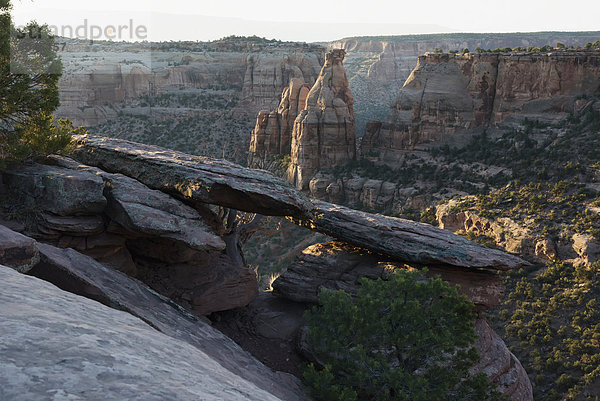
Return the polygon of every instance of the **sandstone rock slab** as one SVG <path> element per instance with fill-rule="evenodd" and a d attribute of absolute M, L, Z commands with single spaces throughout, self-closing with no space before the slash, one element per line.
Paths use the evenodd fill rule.
<path fill-rule="evenodd" d="M 107 183 L 107 188 L 105 192 L 108 202 L 106 213 L 111 219 L 136 235 L 149 236 L 157 236 L 171 239 L 181 242 L 195 250 L 221 250 L 225 249 L 225 244 L 221 238 L 214 234 L 195 210 L 179 201 L 159 191 L 150 189 L 138 181 L 120 174 L 105 174 L 103 176 Z"/>
<path fill-rule="evenodd" d="M 475 343 L 475 347 L 481 357 L 479 362 L 469 370 L 472 374 L 485 373 L 491 381 L 497 385 L 498 391 L 515 401 L 533 401 L 533 392 L 531 383 L 527 374 L 520 362 L 508 349 L 506 345 L 502 340 L 492 329 L 484 318 L 476 319 L 475 326 L 475 331 L 478 337 Z"/>
<path fill-rule="evenodd" d="M 314 211 L 303 220 L 295 220 L 301 225 L 343 241 L 387 256 L 395 260 L 432 266 L 437 265 L 445 265 L 463 268 L 485 268 L 501 270 L 509 270 L 529 263 L 517 257 L 498 250 L 487 248 L 449 232 L 429 225 L 412 221 L 363 212 L 319 201 L 314 201 Z"/>
<path fill-rule="evenodd" d="M 73 156 L 82 163 L 100 168 L 110 173 L 120 173 L 139 181 L 150 188 L 162 191 L 183 199 L 194 200 L 250 212 L 256 212 L 264 215 L 291 216 L 299 216 L 311 208 L 311 204 L 304 196 L 282 180 L 269 173 L 244 168 L 236 164 L 225 161 L 190 155 L 153 146 L 133 143 L 128 141 L 87 135 L 75 137 L 78 147 Z"/>
<path fill-rule="evenodd" d="M 283 400 L 228 370 L 196 346 L 159 331 L 134 316 L 107 307 L 91 300 L 62 291 L 49 283 L 19 274 L 4 266 L 0 266 L 0 318 L 0 399 L 66 399 L 199 400 Z"/>
<path fill-rule="evenodd" d="M 104 183 L 100 177 L 85 171 L 75 171 L 59 167 L 34 164 L 3 172 L 4 183 L 15 202 L 20 201 L 25 207 L 33 207 L 62 216 L 94 215 L 102 212 L 106 205 L 106 200 L 103 195 Z"/>
<path fill-rule="evenodd" d="M 168 336 L 189 344 L 205 353 L 226 369 L 255 384 L 260 388 L 283 400 L 298 401 L 307 399 L 299 383 L 290 376 L 272 371 L 250 356 L 227 337 L 211 327 L 202 319 L 188 313 L 182 308 L 167 298 L 150 289 L 146 285 L 119 272 L 108 268 L 90 258 L 70 249 L 60 249 L 44 244 L 38 244 L 42 260 L 28 273 L 52 283 L 62 289 L 100 302 L 106 305 L 129 313 L 141 319 L 152 327 Z"/>

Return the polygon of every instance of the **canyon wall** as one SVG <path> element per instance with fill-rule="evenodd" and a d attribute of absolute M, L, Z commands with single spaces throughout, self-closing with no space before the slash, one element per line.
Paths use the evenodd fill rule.
<path fill-rule="evenodd" d="M 190 43 L 186 42 L 145 44 L 135 43 L 116 44 L 100 42 L 92 44 L 68 39 L 61 54 L 64 65 L 64 73 L 59 82 L 61 101 L 60 116 L 69 118 L 79 125 L 89 126 L 102 123 L 115 114 L 109 111 L 112 105 L 130 101 L 144 95 L 158 96 L 175 90 L 189 92 L 208 90 L 233 90 L 239 93 L 245 107 L 255 110 L 264 107 L 273 107 L 282 90 L 292 78 L 299 78 L 314 82 L 322 65 L 323 47 L 298 43 L 255 43 L 243 40 L 226 39 L 209 43 Z"/>
<path fill-rule="evenodd" d="M 564 119 L 570 114 L 579 112 L 587 103 L 586 99 L 591 98 L 600 91 L 600 51 L 569 51 L 565 50 L 549 53 L 511 53 L 455 54 L 429 54 L 419 57 L 418 63 L 398 95 L 385 122 L 371 122 L 362 143 L 362 154 L 392 164 L 400 163 L 407 151 L 423 150 L 442 144 L 460 145 L 461 141 L 468 139 L 472 133 L 487 130 L 521 128 L 525 120 L 538 121 L 543 124 L 552 124 Z"/>
<path fill-rule="evenodd" d="M 347 53 L 345 63 L 351 88 L 355 96 L 357 128 L 358 137 L 363 135 L 369 120 L 384 120 L 395 97 L 417 63 L 418 57 L 437 48 L 445 53 L 451 50 L 461 51 L 466 48 L 474 52 L 477 47 L 487 49 L 525 47 L 539 47 L 547 45 L 554 46 L 558 41 L 568 46 L 583 46 L 587 43 L 600 39 L 600 32 L 537 32 L 535 33 L 493 33 L 475 34 L 471 33 L 362 37 L 347 38 L 328 43 L 327 48 L 344 48 Z"/>

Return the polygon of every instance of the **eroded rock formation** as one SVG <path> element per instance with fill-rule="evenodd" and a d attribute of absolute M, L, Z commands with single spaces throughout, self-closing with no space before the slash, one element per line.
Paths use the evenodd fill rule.
<path fill-rule="evenodd" d="M 84 136 L 77 138 L 78 148 L 73 154 L 82 164 L 70 159 L 54 156 L 44 160 L 48 165 L 35 164 L 5 173 L 8 199 L 19 199 L 31 215 L 21 229 L 45 243 L 39 243 L 6 229 L 0 231 L 0 242 L 6 249 L 0 256 L 0 263 L 12 263 L 16 269 L 49 281 L 66 290 L 80 294 L 139 317 L 167 335 L 184 341 L 218 360 L 222 366 L 281 399 L 304 400 L 305 395 L 288 380 L 283 388 L 274 389 L 269 386 L 277 375 L 264 369 L 251 358 L 245 361 L 236 355 L 237 368 L 221 360 L 230 347 L 213 343 L 214 335 L 203 330 L 202 319 L 189 316 L 172 301 L 200 315 L 247 305 L 257 296 L 256 276 L 238 259 L 232 257 L 229 220 L 238 213 L 230 213 L 226 224 L 215 212 L 216 207 L 289 216 L 300 224 L 338 239 L 340 243 L 319 245 L 308 249 L 313 254 L 298 262 L 301 270 L 308 268 L 307 277 L 301 272 L 287 282 L 296 300 L 311 303 L 321 288 L 356 288 L 356 280 L 363 275 L 374 278 L 408 263 L 418 266 L 427 265 L 454 284 L 461 284 L 464 291 L 482 310 L 498 303 L 503 289 L 496 276 L 487 270 L 508 270 L 527 263 L 517 257 L 481 246 L 443 230 L 419 223 L 357 211 L 318 201 L 311 201 L 289 184 L 265 172 L 245 169 L 231 163 L 221 162 L 121 140 Z M 490 356 L 482 372 L 497 372 L 493 379 L 523 390 L 525 401 L 529 382 L 522 382 L 523 372 L 509 354 L 499 347 L 502 343 L 495 336 L 481 352 Z M 273 322 L 273 315 L 291 324 L 278 340 L 272 327 L 264 327 L 261 336 L 290 345 L 299 325 L 298 306 L 290 305 L 283 308 L 262 301 L 251 321 Z M 79 189 L 95 202 L 81 202 Z M 123 274 L 119 269 L 141 280 L 144 284 Z M 20 182 L 41 184 L 19 186 Z M 276 315 L 269 312 L 272 307 L 278 311 Z"/>
<path fill-rule="evenodd" d="M 305 249 L 295 262 L 273 283 L 274 293 L 297 302 L 317 304 L 319 292 L 324 289 L 337 290 L 343 290 L 352 294 L 357 293 L 360 287 L 359 280 L 364 277 L 374 280 L 380 278 L 384 279 L 396 271 L 408 268 L 404 263 L 391 260 L 385 260 L 381 255 L 367 251 L 363 248 L 355 247 L 339 242 L 331 242 L 322 244 L 317 244 Z M 451 284 L 461 286 L 460 291 L 472 300 L 477 307 L 481 310 L 489 309 L 500 304 L 504 295 L 504 285 L 500 277 L 494 272 L 486 270 L 468 270 L 447 266 L 431 266 L 428 272 L 429 277 L 440 276 Z"/>
<path fill-rule="evenodd" d="M 199 315 L 246 305 L 258 294 L 255 272 L 229 258 L 223 238 L 224 229 L 209 209 L 201 209 L 202 213 L 160 191 L 150 189 L 138 181 L 120 174 L 111 174 L 97 168 L 86 166 L 66 158 L 52 157 L 47 162 L 54 166 L 35 164 L 15 170 L 8 170 L 3 174 L 8 196 L 27 210 L 31 216 L 24 230 L 30 236 L 61 248 L 71 248 L 92 257 L 105 265 L 124 272 L 143 281 L 162 294 L 171 298 Z M 7 243 L 4 258 L 19 260 L 19 255 L 10 250 L 13 246 Z M 21 244 L 19 248 L 25 251 L 23 257 L 30 256 L 31 251 Z M 31 267 L 31 263 L 23 259 L 21 269 Z"/>
<path fill-rule="evenodd" d="M 542 261 L 553 261 L 560 260 L 569 261 L 575 264 L 590 267 L 600 259 L 600 244 L 592 235 L 568 232 L 558 238 L 541 235 L 530 227 L 528 227 L 526 222 L 518 223 L 508 217 L 490 218 L 481 216 L 478 210 L 460 207 L 461 203 L 470 198 L 457 198 L 436 206 L 436 218 L 440 228 L 461 234 L 471 234 L 477 236 L 483 236 L 491 238 L 497 245 L 509 252 L 534 257 Z"/>
<path fill-rule="evenodd" d="M 325 63 L 317 80 L 307 96 L 305 109 L 301 111 L 294 123 L 291 146 L 291 164 L 287 172 L 288 180 L 299 189 L 306 189 L 311 178 L 321 169 L 326 169 L 345 165 L 356 156 L 355 140 L 356 132 L 353 105 L 353 96 L 349 86 L 343 63 L 345 51 L 340 49 L 330 50 L 326 56 Z"/>
<path fill-rule="evenodd" d="M 279 106 L 276 110 L 270 112 L 266 110 L 259 112 L 255 128 L 252 132 L 248 160 L 248 165 L 261 167 L 265 160 L 272 156 L 280 154 L 288 155 L 291 151 L 291 146 L 292 132 L 295 120 L 299 113 L 305 109 L 306 101 L 310 88 L 310 84 L 306 83 L 300 78 L 292 78 L 288 87 L 284 89 Z"/>
<path fill-rule="evenodd" d="M 372 252 L 337 241 L 309 246 L 302 254 L 273 284 L 273 294 L 264 294 L 246 308 L 219 314 L 217 326 L 235 337 L 237 341 L 270 366 L 286 366 L 286 361 L 297 360 L 300 354 L 311 360 L 312 353 L 306 337 L 307 331 L 301 318 L 303 310 L 316 304 L 319 292 L 325 289 L 345 291 L 353 295 L 359 291 L 361 278 L 376 279 L 385 279 L 398 270 L 411 269 L 409 265 L 392 260 L 388 256 Z M 472 374 L 485 373 L 503 394 L 516 401 L 531 401 L 533 397 L 531 384 L 525 370 L 503 341 L 491 328 L 486 320 L 480 315 L 475 321 L 475 330 L 478 336 L 475 346 L 482 359 L 470 370 Z M 467 269 L 445 266 L 434 267 L 427 272 L 429 276 L 440 276 L 452 285 L 460 285 L 460 291 L 472 301 L 480 312 L 501 304 L 505 289 L 501 277 L 487 269 Z M 267 355 L 262 351 L 265 345 L 274 342 L 281 344 L 281 352 Z M 274 329 L 273 318 L 286 322 L 286 330 L 278 331 Z"/>
<path fill-rule="evenodd" d="M 360 279 L 364 277 L 373 280 L 384 279 L 396 271 L 409 268 L 407 265 L 389 260 L 383 254 L 376 254 L 338 242 L 314 245 L 304 250 L 302 255 L 273 283 L 274 293 L 287 299 L 308 304 L 316 304 L 319 292 L 324 289 L 343 290 L 351 294 L 357 293 L 360 288 Z M 475 346 L 482 358 L 471 370 L 472 375 L 483 372 L 497 385 L 500 392 L 516 401 L 533 401 L 532 386 L 525 371 L 516 357 L 512 354 L 499 336 L 495 334 L 485 319 L 481 316 L 475 320 L 475 330 L 478 336 Z M 429 276 L 440 276 L 452 285 L 460 285 L 460 291 L 474 303 L 479 311 L 489 309 L 500 304 L 504 294 L 504 285 L 498 274 L 485 270 L 470 270 L 442 267 L 432 267 L 428 272 Z"/>
<path fill-rule="evenodd" d="M 420 57 L 417 65 L 405 83 L 394 103 L 386 121 L 382 124 L 372 123 L 362 141 L 362 155 L 376 155 L 379 160 L 393 164 L 400 162 L 407 151 L 421 150 L 445 143 L 450 143 L 455 146 L 468 139 L 473 132 L 480 132 L 486 129 L 508 129 L 522 126 L 524 119 L 548 124 L 557 122 L 585 107 L 585 97 L 591 97 L 600 90 L 600 52 L 583 51 L 558 51 L 551 53 L 491 53 L 459 55 L 455 54 L 427 54 Z"/>

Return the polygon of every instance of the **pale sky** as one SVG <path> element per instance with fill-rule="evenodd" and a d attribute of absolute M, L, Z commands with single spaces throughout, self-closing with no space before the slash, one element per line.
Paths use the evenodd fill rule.
<path fill-rule="evenodd" d="M 231 35 L 253 35 L 284 40 L 312 41 L 328 41 L 349 36 L 452 32 L 524 32 L 547 31 L 600 31 L 600 0 L 497 0 L 419 0 L 406 1 L 358 0 L 245 1 L 181 0 L 12 0 L 14 7 L 13 15 L 16 24 L 20 25 L 32 19 L 68 31 L 79 29 L 78 34 L 95 35 L 102 31 L 102 35 L 115 32 L 112 27 L 122 26 L 120 38 L 124 40 L 146 39 L 151 40 L 212 40 Z M 139 35 L 129 34 L 132 27 Z M 93 24 L 95 31 L 90 33 Z"/>

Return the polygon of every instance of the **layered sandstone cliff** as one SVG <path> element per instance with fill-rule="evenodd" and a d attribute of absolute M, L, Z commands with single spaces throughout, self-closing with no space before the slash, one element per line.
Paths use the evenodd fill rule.
<path fill-rule="evenodd" d="M 328 48 L 344 48 L 347 53 L 345 63 L 351 88 L 355 96 L 356 107 L 357 131 L 360 137 L 364 134 L 368 120 L 385 120 L 391 103 L 417 63 L 418 57 L 437 48 L 445 53 L 451 50 L 461 51 L 466 48 L 473 51 L 478 47 L 486 49 L 525 47 L 538 47 L 555 44 L 559 42 L 569 46 L 583 46 L 587 43 L 597 41 L 599 36 L 597 32 L 539 32 L 535 33 L 485 33 L 479 34 L 469 33 L 368 37 L 345 38 L 329 43 Z"/>
<path fill-rule="evenodd" d="M 463 134 L 468 138 L 469 133 L 491 129 L 509 129 L 521 127 L 525 120 L 538 121 L 543 124 L 555 123 L 578 111 L 585 103 L 584 99 L 600 92 L 600 52 L 590 51 L 557 51 L 550 53 L 492 53 L 459 55 L 451 54 L 429 54 L 419 57 L 418 63 L 396 98 L 386 122 L 370 124 L 362 143 L 363 155 L 377 156 L 386 162 L 398 162 L 405 151 L 421 150 L 444 143 L 460 144 Z"/>
<path fill-rule="evenodd" d="M 155 43 L 109 44 L 100 42 L 93 44 L 69 39 L 60 53 L 64 64 L 64 73 L 59 82 L 61 106 L 58 111 L 59 116 L 72 119 L 77 125 L 90 126 L 100 124 L 116 116 L 114 106 L 146 95 L 155 97 L 175 91 L 184 91 L 188 95 L 205 91 L 233 90 L 235 96 L 244 102 L 243 107 L 253 112 L 262 108 L 275 106 L 280 93 L 292 78 L 301 78 L 312 83 L 317 77 L 323 56 L 323 50 L 320 46 L 297 43 L 257 43 L 239 38 L 206 43 L 195 43 L 181 42 L 174 44 Z M 171 114 L 176 114 L 177 109 L 185 105 L 172 105 Z M 193 104 L 191 108 L 204 109 L 203 104 Z"/>
<path fill-rule="evenodd" d="M 316 82 L 308 94 L 305 109 L 301 111 L 294 123 L 291 145 L 291 164 L 287 172 L 288 180 L 298 188 L 303 189 L 307 188 L 310 180 L 320 169 L 326 169 L 344 165 L 356 157 L 356 147 L 355 143 L 356 133 L 353 104 L 353 96 L 349 86 L 343 63 L 346 51 L 339 49 L 329 51 L 326 56 L 325 63 Z"/>

